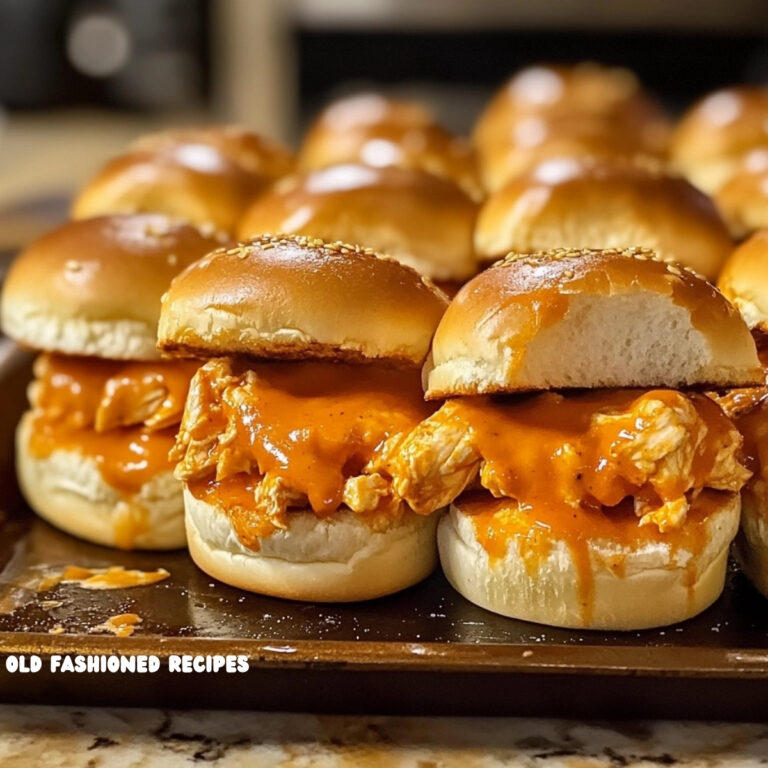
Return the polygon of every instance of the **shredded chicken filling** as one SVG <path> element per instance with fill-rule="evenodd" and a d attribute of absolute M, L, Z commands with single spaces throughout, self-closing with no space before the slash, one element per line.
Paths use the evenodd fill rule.
<path fill-rule="evenodd" d="M 704 489 L 739 491 L 751 474 L 739 461 L 741 436 L 716 405 L 702 395 L 687 395 L 674 391 L 662 390 L 645 392 L 623 391 L 564 396 L 550 393 L 508 402 L 482 398 L 462 398 L 449 401 L 411 433 L 400 448 L 401 465 L 394 475 L 396 492 L 417 511 L 450 503 L 466 489 L 480 485 L 494 496 L 544 509 L 553 505 L 608 512 L 626 498 L 632 498 L 639 525 L 654 525 L 661 531 L 682 527 L 693 499 Z"/>
<path fill-rule="evenodd" d="M 53 355 L 42 355 L 35 360 L 34 370 L 35 378 L 30 387 L 29 396 L 30 402 L 40 418 L 63 429 L 80 430 L 92 429 L 99 433 L 126 427 L 143 427 L 150 431 L 161 430 L 180 422 L 189 382 L 198 365 L 191 363 L 149 363 L 114 361 Z"/>
<path fill-rule="evenodd" d="M 310 508 L 320 516 L 329 516 L 342 506 L 363 517 L 375 528 L 383 529 L 402 517 L 408 509 L 394 487 L 394 474 L 407 467 L 400 455 L 402 442 L 435 408 L 424 403 L 418 370 L 396 371 L 377 366 L 355 366 L 327 363 L 263 363 L 247 369 L 228 359 L 207 362 L 194 377 L 172 459 L 178 462 L 175 475 L 203 493 L 219 490 L 226 499 L 223 505 L 238 530 L 257 530 L 262 535 L 288 527 L 288 510 Z M 240 477 L 240 492 L 232 488 L 232 482 Z M 419 510 L 426 514 L 437 508 L 426 505 Z M 252 518 L 246 525 L 243 518 Z"/>

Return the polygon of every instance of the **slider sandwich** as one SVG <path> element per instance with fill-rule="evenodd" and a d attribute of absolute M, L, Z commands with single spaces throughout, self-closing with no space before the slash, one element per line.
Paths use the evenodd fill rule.
<path fill-rule="evenodd" d="M 673 167 L 698 187 L 709 194 L 715 194 L 738 168 L 747 154 L 756 149 L 768 147 L 768 88 L 763 86 L 749 86 L 743 85 L 721 89 L 709 94 L 695 103 L 681 118 L 675 129 L 670 146 L 670 157 Z"/>
<path fill-rule="evenodd" d="M 736 553 L 745 574 L 764 595 L 768 596 L 768 230 L 754 235 L 736 250 L 726 264 L 717 284 L 723 293 L 738 309 L 751 329 L 756 342 L 765 377 L 761 386 L 718 395 L 714 398 L 732 418 L 743 436 L 747 468 L 751 470 L 752 476 L 742 491 L 741 531 L 736 541 Z"/>
<path fill-rule="evenodd" d="M 79 219 L 113 213 L 156 212 L 163 213 L 202 228 L 233 234 L 246 207 L 276 179 L 291 171 L 294 160 L 287 149 L 256 134 L 231 126 L 203 129 L 183 129 L 152 134 L 138 140 L 124 153 L 108 161 L 81 190 L 72 206 L 72 218 Z"/>
<path fill-rule="evenodd" d="M 413 124 L 396 120 L 364 123 L 340 129 L 331 121 L 322 118 L 308 132 L 302 144 L 299 155 L 299 168 L 310 171 L 344 163 L 359 163 L 375 167 L 391 167 L 414 168 L 454 182 L 474 200 L 480 200 L 484 195 L 474 151 L 468 141 L 453 134 L 435 123 Z"/>
<path fill-rule="evenodd" d="M 375 168 L 357 164 L 344 164 L 286 178 L 280 181 L 253 203 L 240 223 L 239 238 L 244 239 L 264 233 L 286 233 L 360 244 L 393 257 L 435 281 L 456 285 L 462 283 L 477 272 L 477 266 L 472 241 L 478 206 L 461 189 L 451 182 L 412 168 Z"/>
<path fill-rule="evenodd" d="M 494 191 L 535 162 L 557 154 L 588 155 L 601 157 L 638 156 L 663 157 L 669 136 L 669 124 L 660 106 L 642 88 L 636 77 L 628 70 L 585 62 L 577 65 L 533 65 L 518 71 L 499 89 L 480 116 L 473 131 L 473 142 L 478 152 L 484 182 L 488 191 Z"/>
<path fill-rule="evenodd" d="M 727 181 L 718 189 L 714 199 L 735 240 L 741 240 L 760 230 L 768 228 L 768 142 L 765 147 L 751 151 L 738 163 Z"/>
<path fill-rule="evenodd" d="M 375 92 L 362 92 L 332 101 L 320 111 L 306 132 L 305 141 L 311 145 L 317 142 L 321 144 L 326 136 L 339 135 L 365 127 L 380 125 L 396 125 L 404 127 L 424 127 L 435 123 L 435 117 L 424 104 L 414 100 L 394 98 Z"/>
<path fill-rule="evenodd" d="M 667 625 L 696 615 L 717 599 L 723 587 L 730 544 L 738 528 L 741 489 L 750 474 L 740 462 L 741 436 L 717 405 L 702 394 L 680 391 L 680 387 L 735 386 L 760 381 L 761 373 L 754 343 L 741 317 L 713 287 L 684 268 L 663 262 L 650 251 L 634 250 L 563 250 L 507 257 L 469 282 L 457 295 L 438 326 L 424 374 L 427 399 L 448 398 L 438 411 L 414 430 L 404 445 L 421 476 L 402 478 L 396 489 L 416 511 L 427 497 L 430 505 L 452 504 L 438 531 L 441 564 L 451 584 L 470 601 L 500 614 L 553 626 L 621 630 Z M 442 461 L 429 466 L 438 445 Z"/>
<path fill-rule="evenodd" d="M 424 402 L 419 370 L 447 300 L 413 270 L 361 248 L 302 237 L 264 235 L 231 248 L 221 248 L 190 267 L 174 281 L 162 304 L 158 345 L 165 354 L 207 359 L 193 378 L 173 456 L 184 491 L 188 545 L 194 561 L 205 573 L 234 586 L 278 597 L 317 601 L 349 601 L 369 599 L 401 590 L 428 576 L 436 562 L 434 505 L 425 497 L 416 514 L 397 491 L 397 484 L 420 471 L 402 447 L 407 437 L 435 408 Z"/>
<path fill-rule="evenodd" d="M 197 366 L 185 361 L 161 362 L 155 344 L 161 297 L 174 275 L 221 243 L 186 225 L 175 224 L 162 215 L 115 215 L 68 223 L 35 241 L 15 260 L 7 276 L 2 293 L 2 331 L 21 344 L 43 351 L 34 364 L 34 379 L 29 388 L 30 410 L 24 414 L 17 430 L 17 468 L 21 488 L 31 507 L 51 524 L 85 540 L 126 549 L 170 549 L 185 545 L 181 484 L 174 479 L 169 459 L 190 379 Z"/>
<path fill-rule="evenodd" d="M 710 199 L 684 179 L 662 173 L 655 164 L 562 157 L 542 162 L 489 197 L 480 210 L 474 237 L 477 256 L 480 261 L 494 261 L 509 252 L 532 252 L 565 246 L 579 248 L 619 248 L 635 245 L 651 249 L 664 258 L 675 260 L 714 280 L 734 246 L 727 228 Z"/>

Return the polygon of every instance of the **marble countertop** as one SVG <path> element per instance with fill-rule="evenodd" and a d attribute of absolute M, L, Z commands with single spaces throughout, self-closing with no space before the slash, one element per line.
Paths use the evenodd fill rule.
<path fill-rule="evenodd" d="M 243 712 L 179 711 L 0 706 L 0 767 L 5 768 L 40 766 L 47 768 L 125 768 L 209 765 L 219 768 L 274 766 L 297 768 L 381 768 L 385 766 L 423 768 L 475 768 L 513 766 L 528 768 L 596 768 L 674 766 L 681 768 L 749 768 L 768 764 L 768 726 L 749 724 L 676 723 L 671 722 L 583 723 L 559 720 L 324 716 Z"/>

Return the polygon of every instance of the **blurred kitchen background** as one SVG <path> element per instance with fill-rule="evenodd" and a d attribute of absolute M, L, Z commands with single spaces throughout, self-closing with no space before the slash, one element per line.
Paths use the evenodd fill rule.
<path fill-rule="evenodd" d="M 768 82 L 768 1 L 757 0 L 411 0 L 0 0 L 0 250 L 11 250 L 64 215 L 70 193 L 110 155 L 119 151 L 137 135 L 169 124 L 231 121 L 295 144 L 311 114 L 331 98 L 369 88 L 428 102 L 446 127 L 466 133 L 484 101 L 509 73 L 527 63 L 592 60 L 627 66 L 675 113 L 705 91 L 734 82 Z"/>

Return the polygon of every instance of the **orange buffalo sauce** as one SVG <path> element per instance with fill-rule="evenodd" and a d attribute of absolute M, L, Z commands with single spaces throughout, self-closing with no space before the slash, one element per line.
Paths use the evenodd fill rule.
<path fill-rule="evenodd" d="M 768 399 L 763 398 L 755 408 L 733 420 L 742 435 L 744 440 L 743 448 L 746 466 L 754 474 L 742 491 L 749 508 L 765 515 L 768 508 L 764 495 L 763 484 L 766 479 L 766 469 L 768 469 Z"/>
<path fill-rule="evenodd" d="M 462 500 L 461 509 L 472 515 L 477 537 L 492 559 L 504 557 L 511 537 L 518 537 L 520 554 L 529 572 L 535 574 L 551 550 L 553 536 L 566 541 L 579 576 L 580 600 L 584 608 L 585 621 L 589 621 L 594 587 L 588 541 L 602 538 L 631 549 L 644 541 L 667 542 L 672 548 L 690 544 L 692 551 L 703 544 L 704 533 L 696 521 L 661 531 L 657 525 L 640 525 L 634 510 L 634 498 L 655 507 L 683 496 L 690 488 L 703 489 L 717 460 L 717 450 L 733 427 L 714 402 L 701 395 L 688 395 L 708 433 L 693 457 L 690 472 L 670 472 L 650 482 L 621 447 L 632 440 L 632 457 L 644 448 L 638 437 L 645 425 L 636 407 L 643 397 L 671 404 L 682 396 L 674 391 L 608 390 L 568 396 L 546 394 L 504 402 L 481 396 L 454 400 L 459 418 L 471 429 L 473 445 L 485 460 L 481 482 L 499 501 L 485 493 Z M 624 559 L 620 556 L 607 565 L 618 575 L 623 573 Z M 593 419 L 597 410 L 611 418 L 596 426 Z M 689 575 L 690 585 L 695 583 L 695 569 Z M 658 439 L 661 435 L 652 431 L 648 439 Z"/>
<path fill-rule="evenodd" d="M 682 396 L 674 391 L 607 390 L 575 395 L 544 394 L 514 401 L 496 401 L 487 397 L 468 397 L 455 400 L 459 416 L 473 432 L 473 443 L 486 463 L 483 485 L 501 495 L 532 503 L 554 503 L 558 500 L 574 500 L 588 507 L 613 506 L 629 495 L 649 494 L 648 501 L 664 502 L 678 498 L 690 487 L 702 487 L 714 464 L 721 441 L 717 439 L 733 429 L 717 405 L 702 395 L 687 395 L 707 429 L 709 438 L 702 441 L 693 461 L 692 476 L 673 473 L 653 489 L 644 487 L 644 476 L 622 449 L 622 444 L 636 441 L 644 426 L 635 405 L 642 399 L 657 400 L 673 406 Z M 595 427 L 592 420 L 597 411 L 609 417 L 614 413 L 621 416 Z"/>
<path fill-rule="evenodd" d="M 202 415 L 190 428 L 188 437 L 195 441 L 227 432 L 227 440 L 215 443 L 206 454 L 204 468 L 188 467 L 190 490 L 199 497 L 215 498 L 224 507 L 253 508 L 253 490 L 267 476 L 305 507 L 306 503 L 319 515 L 330 515 L 341 506 L 346 479 L 363 474 L 367 464 L 381 457 L 432 412 L 436 406 L 424 403 L 419 370 L 391 369 L 375 365 L 354 365 L 314 362 L 308 363 L 261 363 L 237 373 L 221 387 L 222 376 L 215 366 L 206 366 L 199 371 L 192 389 L 202 397 L 198 405 Z M 245 539 L 253 541 L 261 524 L 246 535 L 244 521 L 240 527 Z"/>
<path fill-rule="evenodd" d="M 270 518 L 254 511 L 254 495 L 259 479 L 245 473 L 241 473 L 219 481 L 205 479 L 191 480 L 188 485 L 189 491 L 197 498 L 226 511 L 227 516 L 238 539 L 246 548 L 257 551 L 261 548 L 260 539 L 269 537 L 279 529 Z"/>
<path fill-rule="evenodd" d="M 743 452 L 746 466 L 754 474 L 742 491 L 751 510 L 756 510 L 765 515 L 768 508 L 762 487 L 759 491 L 756 484 L 765 482 L 765 475 L 768 468 L 768 337 L 765 333 L 753 331 L 758 348 L 758 354 L 766 375 L 766 386 L 734 390 L 716 399 L 732 417 L 735 425 L 743 437 Z"/>
<path fill-rule="evenodd" d="M 29 448 L 36 458 L 46 458 L 58 449 L 76 451 L 94 460 L 104 480 L 128 498 L 137 493 L 143 485 L 159 473 L 171 470 L 168 454 L 173 445 L 176 429 L 173 425 L 180 420 L 190 379 L 197 367 L 194 363 L 163 362 L 139 363 L 43 354 L 35 364 L 36 378 L 31 387 L 33 419 Z"/>
<path fill-rule="evenodd" d="M 758 356 L 762 366 L 765 379 L 764 385 L 753 387 L 732 389 L 722 393 L 715 393 L 711 396 L 738 425 L 740 418 L 768 400 L 768 337 L 764 332 L 753 331 L 758 351 Z"/>

